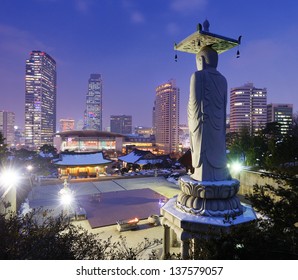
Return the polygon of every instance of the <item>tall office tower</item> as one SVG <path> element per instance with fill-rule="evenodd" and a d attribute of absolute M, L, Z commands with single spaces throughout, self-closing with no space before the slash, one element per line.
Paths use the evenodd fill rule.
<path fill-rule="evenodd" d="M 28 60 L 26 60 L 25 94 L 25 145 L 30 148 L 38 148 L 45 144 L 53 145 L 53 135 L 56 131 L 56 63 L 54 59 L 45 52 L 37 51 L 32 51 Z"/>
<path fill-rule="evenodd" d="M 156 143 L 160 151 L 165 154 L 173 152 L 177 152 L 179 148 L 179 89 L 176 85 L 174 80 L 170 80 L 169 82 L 159 85 L 156 89 L 155 110 L 156 141 Z"/>
<path fill-rule="evenodd" d="M 113 132 L 123 134 L 132 134 L 132 116 L 130 115 L 111 115 L 110 118 L 110 128 L 111 132 Z"/>
<path fill-rule="evenodd" d="M 267 88 L 255 88 L 253 83 L 248 83 L 243 86 L 231 89 L 230 96 L 230 132 L 237 132 L 241 130 L 241 128 L 247 128 L 251 135 L 255 133 L 259 130 L 265 127 L 267 120 Z"/>
<path fill-rule="evenodd" d="M 73 119 L 60 119 L 59 124 L 60 122 L 60 132 L 69 131 L 70 131 L 74 130 L 75 122 Z"/>
<path fill-rule="evenodd" d="M 14 127 L 15 125 L 15 115 L 13 112 L 1 111 L 0 112 L 0 131 L 5 139 L 4 142 L 5 144 L 10 145 L 8 146 L 14 145 L 15 135 Z"/>
<path fill-rule="evenodd" d="M 287 134 L 291 129 L 292 124 L 293 120 L 293 104 L 272 104 L 272 103 L 267 105 L 267 122 L 270 123 L 275 122 L 279 123 L 280 127 L 280 133 L 283 134 Z"/>
<path fill-rule="evenodd" d="M 100 74 L 91 74 L 89 79 L 88 82 L 88 90 L 86 98 L 86 107 L 84 117 L 84 129 L 89 130 L 97 130 L 102 131 L 102 100 L 103 88 L 102 79 Z"/>
<path fill-rule="evenodd" d="M 152 111 L 152 123 L 153 135 L 157 134 L 156 133 L 156 111 L 155 113 L 156 107 L 156 100 L 154 100 L 154 105 Z"/>

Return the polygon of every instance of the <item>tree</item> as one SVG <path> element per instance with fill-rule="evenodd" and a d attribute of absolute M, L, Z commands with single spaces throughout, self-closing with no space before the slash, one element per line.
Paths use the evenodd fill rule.
<path fill-rule="evenodd" d="M 253 138 L 249 133 L 249 129 L 245 127 L 243 127 L 239 133 L 230 133 L 227 137 L 227 147 L 230 151 L 229 156 L 229 160 L 236 160 L 240 158 L 243 158 L 244 163 L 248 165 L 247 159 L 248 155 L 250 151 L 253 146 L 252 144 Z"/>
<path fill-rule="evenodd" d="M 0 163 L 4 162 L 6 159 L 8 150 L 7 152 L 7 144 L 5 144 L 5 138 L 4 138 L 2 133 L 0 131 Z"/>
<path fill-rule="evenodd" d="M 285 176 L 286 184 L 279 180 L 279 187 L 275 188 L 269 185 L 261 186 L 255 185 L 253 194 L 245 197 L 251 201 L 252 205 L 258 213 L 260 217 L 254 222 L 236 226 L 231 226 L 229 232 L 210 227 L 207 233 L 202 233 L 202 237 L 196 240 L 193 255 L 193 259 L 255 259 L 265 259 L 269 260 L 278 259 L 298 259 L 298 211 L 297 207 L 298 199 L 298 178 L 289 178 L 286 174 Z"/>
<path fill-rule="evenodd" d="M 0 215 L 0 259 L 15 259 L 52 260 L 56 259 L 65 260 L 100 260 L 115 259 L 120 260 L 141 258 L 146 251 L 153 248 L 162 242 L 156 239 L 150 241 L 146 239 L 132 248 L 128 247 L 125 238 L 121 237 L 118 242 L 112 242 L 110 237 L 106 240 L 101 240 L 99 235 L 90 233 L 81 227 L 77 227 L 70 223 L 65 221 L 65 217 L 62 215 L 55 219 L 49 215 L 48 211 L 35 210 L 23 216 L 16 215 L 13 213 L 4 215 Z M 156 255 L 153 250 L 149 258 L 156 259 Z"/>
<path fill-rule="evenodd" d="M 43 153 L 45 157 L 49 157 L 52 158 L 56 156 L 57 154 L 57 150 L 53 145 L 45 144 L 38 150 Z"/>

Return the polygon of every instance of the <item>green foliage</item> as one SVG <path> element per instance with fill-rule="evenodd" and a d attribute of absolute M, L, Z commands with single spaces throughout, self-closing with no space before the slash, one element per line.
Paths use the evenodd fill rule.
<path fill-rule="evenodd" d="M 8 153 L 7 146 L 5 143 L 5 139 L 0 131 L 0 163 L 3 163 L 6 159 Z"/>
<path fill-rule="evenodd" d="M 112 242 L 110 237 L 106 240 L 101 240 L 99 235 L 90 233 L 87 230 L 67 222 L 62 215 L 55 219 L 46 211 L 35 210 L 23 216 L 14 215 L 13 213 L 4 215 L 0 215 L 0 259 L 10 259 L 21 260 L 25 259 L 34 260 L 100 260 L 115 259 L 119 260 L 134 259 L 139 259 L 149 249 L 153 248 L 162 242 L 159 240 L 150 241 L 146 239 L 142 243 L 138 244 L 133 248 L 128 247 L 125 238 L 121 237 L 118 242 Z M 150 258 L 156 259 L 155 251 L 152 251 Z"/>
<path fill-rule="evenodd" d="M 255 260 L 262 259 L 272 260 L 291 259 L 298 259 L 298 210 L 297 206 L 298 202 L 298 180 L 295 178 L 289 178 L 285 187 L 281 181 L 278 189 L 268 185 L 262 186 L 255 185 L 254 189 L 254 193 L 245 197 L 251 201 L 252 205 L 261 217 L 254 222 L 248 223 L 231 227 L 228 231 L 210 227 L 208 232 L 202 232 L 201 237 L 194 240 L 194 249 L 192 253 L 192 258 L 197 259 L 225 259 L 230 260 L 235 259 L 246 260 L 251 259 Z"/>
<path fill-rule="evenodd" d="M 298 158 L 298 136 L 293 132 L 297 130 L 293 125 L 292 134 L 282 135 L 276 123 L 271 123 L 262 131 L 255 135 L 250 135 L 248 130 L 244 129 L 237 133 L 230 133 L 227 137 L 227 147 L 230 152 L 228 156 L 229 161 L 237 160 L 240 158 L 244 158 L 244 164 L 252 167 L 256 166 L 259 168 L 264 168 L 268 170 L 273 170 L 287 166 L 293 165 Z"/>
<path fill-rule="evenodd" d="M 45 144 L 41 147 L 40 147 L 39 151 L 44 153 L 44 155 L 46 155 L 48 157 L 55 157 L 57 154 L 57 150 L 53 145 Z"/>

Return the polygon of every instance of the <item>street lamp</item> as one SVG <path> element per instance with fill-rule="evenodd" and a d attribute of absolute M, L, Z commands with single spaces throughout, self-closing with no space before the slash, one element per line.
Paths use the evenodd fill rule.
<path fill-rule="evenodd" d="M 20 177 L 18 173 L 14 170 L 10 168 L 5 168 L 1 171 L 0 176 L 1 193 L 2 193 L 0 200 L 1 203 L 10 203 L 11 206 L 13 211 L 16 211 L 17 206 L 16 199 L 16 187 L 20 180 Z"/>
<path fill-rule="evenodd" d="M 242 168 L 242 167 L 241 163 L 237 162 L 233 162 L 231 165 L 232 172 L 233 170 L 236 174 L 237 173 L 241 172 Z"/>
<path fill-rule="evenodd" d="M 59 198 L 60 196 L 60 201 L 63 207 L 63 212 L 65 212 L 66 216 L 69 217 L 70 212 L 70 208 L 73 202 L 73 194 L 70 188 L 69 188 L 67 180 L 65 179 L 63 188 L 58 192 Z"/>
<path fill-rule="evenodd" d="M 33 170 L 33 166 L 31 165 L 29 165 L 25 168 L 29 171 L 27 172 L 31 172 Z"/>
<path fill-rule="evenodd" d="M 240 162 L 236 161 L 229 164 L 228 165 L 229 170 L 230 168 L 231 175 L 237 177 L 235 178 L 240 179 L 240 173 L 243 168 L 242 164 Z"/>

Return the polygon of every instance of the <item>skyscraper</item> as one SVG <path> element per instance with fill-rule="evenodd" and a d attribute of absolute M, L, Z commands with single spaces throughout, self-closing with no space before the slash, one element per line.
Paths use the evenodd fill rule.
<path fill-rule="evenodd" d="M 283 134 L 287 134 L 290 130 L 292 125 L 293 117 L 293 105 L 291 104 L 272 104 L 272 103 L 267 105 L 267 122 L 270 123 L 275 122 L 279 123 L 280 127 L 280 133 Z"/>
<path fill-rule="evenodd" d="M 5 144 L 9 145 L 9 146 L 14 144 L 15 136 L 14 138 L 15 131 L 14 133 L 15 119 L 15 115 L 13 112 L 1 111 L 0 112 L 0 131 L 5 139 L 4 142 Z"/>
<path fill-rule="evenodd" d="M 86 97 L 86 107 L 84 117 L 84 129 L 89 130 L 97 130 L 102 131 L 102 98 L 103 90 L 102 79 L 100 74 L 91 74 L 89 79 L 88 82 L 88 91 Z"/>
<path fill-rule="evenodd" d="M 232 88 L 230 94 L 230 132 L 237 132 L 243 128 L 247 128 L 251 135 L 255 133 L 266 125 L 267 119 L 267 92 L 266 88 L 255 88 L 253 83 L 248 83 L 240 87 Z"/>
<path fill-rule="evenodd" d="M 25 146 L 32 148 L 38 148 L 45 144 L 53 144 L 53 135 L 56 131 L 56 62 L 51 56 L 44 52 L 38 51 L 33 51 L 30 54 L 30 58 L 26 62 L 25 93 Z"/>
<path fill-rule="evenodd" d="M 111 132 L 123 134 L 132 134 L 132 116 L 130 115 L 111 115 L 110 118 L 110 124 Z"/>
<path fill-rule="evenodd" d="M 174 80 L 170 80 L 169 82 L 160 85 L 156 88 L 155 111 L 155 123 L 154 125 L 156 129 L 156 143 L 159 149 L 162 153 L 166 153 L 177 152 L 179 148 L 179 94 L 180 90 L 176 85 Z"/>

